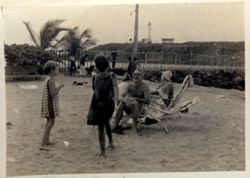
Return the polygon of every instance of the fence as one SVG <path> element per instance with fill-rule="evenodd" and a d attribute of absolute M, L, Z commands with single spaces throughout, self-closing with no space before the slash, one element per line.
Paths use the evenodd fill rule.
<path fill-rule="evenodd" d="M 244 70 L 244 54 L 240 55 L 221 55 L 213 56 L 201 54 L 196 54 L 190 53 L 186 54 L 182 53 L 177 53 L 155 52 L 149 52 L 145 53 L 138 53 L 136 62 L 145 70 L 157 71 L 162 70 L 176 70 L 187 69 L 192 71 L 197 70 Z M 115 68 L 127 69 L 128 65 L 128 58 L 133 55 L 130 53 L 118 52 L 115 62 Z M 70 65 L 68 54 L 64 52 L 58 52 L 57 54 L 60 59 L 59 67 L 61 72 L 68 72 Z M 87 67 L 94 65 L 94 56 L 100 52 L 96 52 L 92 51 L 88 53 L 89 57 L 85 65 Z M 110 52 L 103 52 L 104 55 L 106 55 L 110 62 L 112 67 L 112 62 Z M 76 66 L 80 65 L 79 64 L 79 60 L 76 60 Z"/>

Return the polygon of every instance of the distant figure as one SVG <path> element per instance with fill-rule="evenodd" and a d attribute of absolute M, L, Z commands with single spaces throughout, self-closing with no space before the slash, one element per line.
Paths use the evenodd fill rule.
<path fill-rule="evenodd" d="M 134 64 L 135 62 L 136 68 L 139 67 L 140 67 L 140 65 L 138 61 L 137 62 L 137 57 L 135 56 L 134 55 L 133 60 Z"/>
<path fill-rule="evenodd" d="M 76 62 L 75 64 L 76 61 L 74 56 L 70 56 L 70 60 L 69 58 L 70 64 L 70 74 L 72 77 L 73 73 L 77 72 L 76 71 Z"/>
<path fill-rule="evenodd" d="M 100 151 L 100 156 L 106 157 L 105 150 L 105 138 L 104 129 L 105 127 L 106 131 L 109 141 L 109 145 L 108 148 L 113 149 L 114 149 L 113 141 L 112 136 L 111 127 L 109 122 L 113 114 L 115 107 L 115 100 L 118 96 L 118 92 L 117 81 L 114 73 L 110 73 L 108 72 L 109 68 L 109 64 L 105 56 L 101 55 L 98 55 L 95 59 L 95 64 L 97 72 L 97 74 L 93 76 L 92 85 L 94 92 L 92 98 L 91 104 L 89 109 L 87 124 L 90 125 L 97 125 L 98 127 L 98 136 L 100 147 L 101 153 Z"/>
<path fill-rule="evenodd" d="M 80 76 L 85 76 L 86 75 L 85 68 L 85 63 L 88 57 L 88 54 L 85 54 L 85 55 L 81 57 L 80 62 Z"/>
<path fill-rule="evenodd" d="M 49 139 L 50 137 L 50 133 L 54 125 L 55 120 L 56 119 L 54 118 L 59 116 L 59 104 L 58 97 L 59 91 L 65 86 L 62 82 L 58 87 L 54 78 L 54 77 L 58 75 L 58 66 L 56 62 L 51 60 L 47 62 L 46 62 L 44 67 L 44 71 L 47 76 L 46 80 L 45 80 L 42 98 L 41 117 L 47 119 L 47 122 L 45 130 L 43 137 L 41 147 L 46 146 L 52 144 Z"/>
<path fill-rule="evenodd" d="M 86 74 L 85 72 L 86 76 L 92 76 L 92 74 L 94 70 L 95 66 L 94 68 L 94 65 L 89 66 L 91 67 L 87 67 L 85 68 Z"/>
<path fill-rule="evenodd" d="M 131 78 L 133 77 L 133 74 L 137 67 L 135 62 L 133 61 L 135 60 L 132 61 L 131 55 L 128 60 L 129 60 L 128 68 L 127 71 Z"/>
<path fill-rule="evenodd" d="M 112 52 L 111 55 L 112 64 L 112 68 L 115 68 L 117 55 L 118 55 L 117 52 Z"/>

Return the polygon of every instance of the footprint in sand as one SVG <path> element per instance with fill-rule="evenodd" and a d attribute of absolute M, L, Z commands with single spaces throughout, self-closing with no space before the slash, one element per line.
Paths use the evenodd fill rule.
<path fill-rule="evenodd" d="M 193 112 L 192 115 L 200 115 L 200 113 L 198 112 Z"/>

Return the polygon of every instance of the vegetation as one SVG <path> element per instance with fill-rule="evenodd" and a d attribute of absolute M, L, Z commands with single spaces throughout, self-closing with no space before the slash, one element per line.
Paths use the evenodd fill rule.
<path fill-rule="evenodd" d="M 94 45 L 96 44 L 96 40 L 92 38 L 91 33 L 92 32 L 88 29 L 85 30 L 81 33 L 78 32 L 78 27 L 74 27 L 76 28 L 70 29 L 68 30 L 66 34 L 62 37 L 60 41 L 57 42 L 57 45 L 61 47 L 62 49 L 67 51 L 70 56 L 80 56 L 83 51 L 88 49 Z"/>
<path fill-rule="evenodd" d="M 30 36 L 36 47 L 39 47 L 43 49 L 43 50 L 54 47 L 57 40 L 56 38 L 59 34 L 59 33 L 69 29 L 61 27 L 59 26 L 66 20 L 61 20 L 57 19 L 55 20 L 50 20 L 46 22 L 43 26 L 40 31 L 40 35 L 37 37 L 31 27 L 29 23 L 30 22 L 24 22 L 25 25 L 30 35 Z"/>
<path fill-rule="evenodd" d="M 67 55 L 72 55 L 74 56 L 81 55 L 82 51 L 86 50 L 90 47 L 96 44 L 96 40 L 92 38 L 90 29 L 85 30 L 81 33 L 78 32 L 78 27 L 73 28 L 65 28 L 60 25 L 66 20 L 55 19 L 57 20 L 50 20 L 45 23 L 41 29 L 39 35 L 36 35 L 32 29 L 30 23 L 23 21 L 33 42 L 34 46 L 26 44 L 20 44 L 4 45 L 6 65 L 11 72 L 11 67 L 20 70 L 20 76 L 24 68 L 31 71 L 26 71 L 23 73 L 35 73 L 33 72 L 35 69 L 37 73 L 42 73 L 42 66 L 49 60 L 59 60 L 59 59 L 56 53 L 58 49 L 67 51 Z M 59 34 L 64 31 L 65 33 Z M 59 39 L 57 38 L 62 37 Z"/>
<path fill-rule="evenodd" d="M 24 44 L 18 45 L 14 44 L 12 45 L 5 45 L 4 48 L 6 63 L 7 66 L 36 66 L 41 64 L 42 66 L 46 61 L 51 60 L 58 60 L 57 55 L 52 51 L 45 51 L 38 47 L 27 45 L 29 44 Z"/>
<path fill-rule="evenodd" d="M 138 45 L 138 52 L 174 52 L 184 54 L 191 54 L 189 53 L 197 54 L 201 54 L 214 56 L 219 55 L 230 55 L 239 54 L 243 56 L 244 56 L 244 42 L 187 42 L 185 43 L 176 43 L 168 44 L 154 43 L 150 44 L 140 43 Z M 101 45 L 92 48 L 93 51 L 117 51 L 128 52 L 132 52 L 133 46 L 131 43 L 111 43 L 107 44 Z"/>

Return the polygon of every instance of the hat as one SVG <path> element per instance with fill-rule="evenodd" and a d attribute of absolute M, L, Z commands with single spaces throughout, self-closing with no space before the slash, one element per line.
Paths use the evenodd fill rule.
<path fill-rule="evenodd" d="M 170 71 L 164 71 L 163 73 L 162 71 L 162 75 L 161 78 L 166 80 L 170 81 L 172 76 L 172 72 Z"/>
<path fill-rule="evenodd" d="M 136 73 L 139 74 L 144 75 L 144 73 L 141 69 L 137 68 L 134 72 L 135 75 Z"/>

